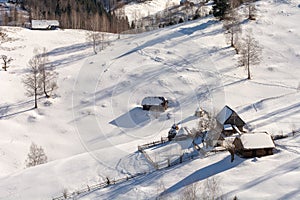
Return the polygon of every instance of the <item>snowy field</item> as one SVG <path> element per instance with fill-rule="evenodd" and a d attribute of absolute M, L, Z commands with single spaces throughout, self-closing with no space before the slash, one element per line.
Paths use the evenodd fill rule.
<path fill-rule="evenodd" d="M 34 31 L 20 28 L 2 27 L 12 40 L 1 45 L 1 53 L 13 58 L 11 65 L 7 72 L 0 70 L 0 136 L 0 199 L 48 199 L 61 195 L 66 188 L 70 192 L 78 190 L 87 185 L 102 182 L 108 178 L 112 179 L 144 172 L 149 174 L 89 194 L 79 199 L 155 199 L 157 195 L 164 194 L 166 198 L 179 199 L 184 186 L 197 182 L 202 183 L 208 178 L 215 177 L 219 180 L 222 191 L 229 199 L 236 195 L 240 199 L 300 199 L 300 136 L 290 134 L 300 129 L 300 27 L 298 22 L 300 18 L 300 0 L 282 1 L 257 1 L 258 15 L 256 21 L 243 21 L 242 29 L 252 28 L 253 34 L 263 48 L 263 59 L 260 65 L 252 67 L 253 79 L 248 81 L 245 69 L 237 66 L 237 56 L 226 40 L 221 23 L 211 16 L 198 20 L 138 35 L 122 35 L 120 40 L 116 40 L 117 36 L 110 36 L 111 45 L 97 55 L 93 54 L 92 45 L 86 42 L 86 31 L 78 30 Z M 204 158 L 196 159 L 167 169 L 156 171 L 137 150 L 138 145 L 153 141 L 160 140 L 161 136 L 166 137 L 170 128 L 174 122 L 188 121 L 195 111 L 200 106 L 211 113 L 217 114 L 226 104 L 239 113 L 252 131 L 267 131 L 272 134 L 288 134 L 292 137 L 276 141 L 277 151 L 275 155 L 261 158 L 247 159 L 236 158 L 231 164 L 229 152 L 220 153 Z M 27 63 L 33 55 L 33 49 L 46 47 L 49 52 L 49 60 L 59 74 L 58 83 L 59 88 L 51 98 L 40 97 L 37 109 L 33 110 L 33 98 L 26 96 L 22 81 L 27 69 Z M 25 168 L 25 161 L 31 141 L 42 146 L 48 157 L 48 163 L 33 168 Z M 170 100 L 170 107 L 163 113 L 147 112 L 142 110 L 141 101 L 146 96 L 163 96 Z"/>

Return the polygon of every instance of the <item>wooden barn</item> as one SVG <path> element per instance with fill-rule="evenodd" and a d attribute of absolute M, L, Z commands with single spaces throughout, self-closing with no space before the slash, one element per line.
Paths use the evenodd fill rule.
<path fill-rule="evenodd" d="M 146 97 L 142 100 L 142 104 L 143 110 L 148 110 L 159 111 L 164 112 L 168 107 L 168 100 L 164 97 Z"/>
<path fill-rule="evenodd" d="M 235 147 L 235 152 L 242 157 L 248 158 L 253 157 L 259 157 L 263 156 L 272 155 L 273 154 L 273 150 L 275 147 L 275 145 L 272 138 L 270 134 L 264 133 L 246 133 L 236 137 L 233 143 Z"/>
<path fill-rule="evenodd" d="M 222 134 L 225 136 L 229 136 L 235 133 L 239 133 L 243 131 L 243 128 L 245 125 L 246 124 L 235 111 L 228 106 L 225 106 L 218 114 L 216 118 L 218 126 L 220 126 L 222 130 Z"/>
<path fill-rule="evenodd" d="M 58 28 L 59 28 L 59 25 L 60 27 L 59 21 L 55 20 L 32 20 L 31 23 L 31 29 L 34 30 L 54 30 Z"/>

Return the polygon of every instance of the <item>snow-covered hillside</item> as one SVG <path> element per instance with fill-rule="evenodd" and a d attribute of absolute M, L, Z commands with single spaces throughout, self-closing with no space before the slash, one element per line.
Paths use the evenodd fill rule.
<path fill-rule="evenodd" d="M 221 23 L 212 16 L 191 22 L 137 35 L 122 35 L 118 41 L 117 36 L 110 36 L 111 45 L 97 55 L 93 54 L 92 45 L 86 42 L 86 31 L 80 30 L 34 31 L 21 28 L 3 27 L 4 31 L 13 39 L 9 42 L 1 45 L 1 53 L 13 58 L 11 65 L 7 72 L 0 70 L 0 136 L 0 199 L 47 199 L 61 195 L 65 189 L 71 192 L 93 184 L 116 178 L 147 172 L 147 174 L 124 183 L 108 187 L 85 196 L 80 199 L 153 199 L 162 192 L 172 199 L 179 196 L 184 186 L 197 182 L 203 183 L 206 178 L 216 177 L 220 182 L 221 192 L 231 199 L 235 195 L 241 199 L 299 199 L 300 171 L 299 167 L 300 155 L 300 140 L 299 133 L 292 137 L 292 131 L 299 131 L 300 125 L 300 67 L 300 27 L 298 21 L 300 17 L 300 0 L 287 1 L 257 1 L 258 15 L 256 21 L 243 21 L 242 25 L 243 31 L 251 27 L 255 37 L 263 48 L 263 59 L 260 65 L 252 67 L 253 79 L 247 81 L 245 69 L 236 66 L 238 57 L 226 41 Z M 253 131 L 267 131 L 272 134 L 289 134 L 291 137 L 276 142 L 278 151 L 275 155 L 261 158 L 249 159 L 236 158 L 231 164 L 229 153 L 221 153 L 204 158 L 200 158 L 163 170 L 156 171 L 137 150 L 138 145 L 165 137 L 174 122 L 187 122 L 199 106 L 212 113 L 218 113 L 225 104 L 234 108 Z M 35 48 L 46 47 L 49 52 L 49 60 L 59 74 L 58 83 L 59 88 L 52 97 L 48 99 L 41 97 L 38 102 L 39 108 L 34 110 L 32 97 L 27 97 L 22 82 L 28 62 Z M 25 169 L 25 160 L 32 141 L 43 147 L 48 157 L 49 163 Z M 170 107 L 163 113 L 148 112 L 141 109 L 141 102 L 145 96 L 163 96 L 170 100 Z"/>
<path fill-rule="evenodd" d="M 175 6 L 180 4 L 180 0 L 154 0 L 150 1 L 147 1 L 143 3 L 140 3 L 132 2 L 125 6 L 125 13 L 128 18 L 129 22 L 133 21 L 134 20 L 140 19 L 147 16 L 156 14 L 157 13 L 164 10 L 169 7 Z"/>

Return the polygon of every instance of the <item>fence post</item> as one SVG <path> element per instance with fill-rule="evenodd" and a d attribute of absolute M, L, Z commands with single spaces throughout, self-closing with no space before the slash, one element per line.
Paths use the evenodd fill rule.
<path fill-rule="evenodd" d="M 106 177 L 107 181 L 106 180 L 107 185 L 110 185 L 110 181 L 108 177 Z"/>

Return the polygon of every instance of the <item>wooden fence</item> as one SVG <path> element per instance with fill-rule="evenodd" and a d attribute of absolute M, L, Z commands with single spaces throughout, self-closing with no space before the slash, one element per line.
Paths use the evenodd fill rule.
<path fill-rule="evenodd" d="M 138 151 L 143 152 L 141 151 L 158 145 L 163 144 L 169 141 L 170 140 L 166 137 L 161 137 L 161 140 L 158 141 L 154 141 L 146 144 L 140 145 L 138 147 Z"/>
<path fill-rule="evenodd" d="M 169 141 L 170 140 L 166 137 L 161 137 L 161 140 L 157 141 L 154 141 L 146 144 L 140 145 L 138 147 L 138 151 L 142 153 L 143 153 L 143 154 L 147 160 L 156 170 L 160 168 L 159 167 L 157 163 L 153 161 L 150 157 L 146 152 L 145 149 L 147 149 L 158 145 L 163 144 Z"/>
<path fill-rule="evenodd" d="M 121 183 L 145 174 L 150 173 L 148 172 L 144 172 L 142 173 L 138 173 L 133 175 L 111 180 L 107 179 L 107 181 L 92 185 L 88 185 L 85 187 L 79 190 L 72 192 L 68 192 L 67 190 L 63 191 L 61 196 L 53 197 L 52 200 L 63 200 L 72 199 L 79 196 L 80 195 L 84 195 L 89 193 L 109 186 L 112 185 Z M 138 146 L 138 151 L 142 153 L 153 167 L 157 170 L 161 169 L 158 165 L 158 164 L 153 161 L 145 151 L 145 149 L 146 149 L 159 145 L 163 144 L 168 142 L 170 140 L 166 137 L 161 137 L 161 140 L 152 142 Z M 186 156 L 186 158 L 183 154 L 178 160 L 171 163 L 168 163 L 168 167 L 175 165 L 194 158 L 196 156 L 194 155 L 190 156 Z"/>
<path fill-rule="evenodd" d="M 149 172 L 142 172 L 144 173 L 139 173 L 129 176 L 124 177 L 122 178 L 110 180 L 108 178 L 107 181 L 100 183 L 92 185 L 88 185 L 85 187 L 79 190 L 75 191 L 71 193 L 64 191 L 62 195 L 57 197 L 52 198 L 52 200 L 63 200 L 72 199 L 80 195 L 88 194 L 89 193 L 106 187 L 124 182 L 130 180 L 139 176 L 147 174 Z"/>

